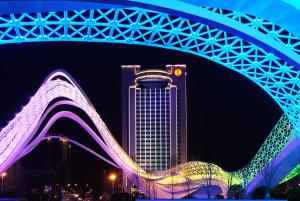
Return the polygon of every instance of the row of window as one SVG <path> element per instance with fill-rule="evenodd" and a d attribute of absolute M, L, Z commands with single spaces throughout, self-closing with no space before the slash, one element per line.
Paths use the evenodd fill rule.
<path fill-rule="evenodd" d="M 156 104 L 157 106 L 164 105 L 169 105 L 170 103 L 169 99 L 164 100 L 146 99 L 136 99 L 136 106 L 143 106 L 147 105 L 147 106 L 151 105 L 155 106 Z"/>
<path fill-rule="evenodd" d="M 164 132 L 162 132 L 162 130 L 155 132 L 153 129 L 152 132 L 148 131 L 144 132 L 146 131 L 143 132 L 143 130 L 141 131 L 137 131 L 136 134 L 137 137 L 143 137 L 141 138 L 149 137 L 147 138 L 153 137 L 151 138 L 155 137 L 153 138 L 158 137 L 156 138 L 163 137 L 168 137 L 170 134 L 169 130 L 164 130 Z"/>
<path fill-rule="evenodd" d="M 136 104 L 137 106 L 141 106 L 148 105 L 146 106 L 153 105 L 157 105 L 159 106 L 164 104 L 168 104 L 171 102 L 167 99 L 166 101 L 165 99 L 161 100 L 156 100 L 156 102 L 154 98 L 154 100 L 150 99 L 152 100 L 148 99 L 138 99 L 137 101 L 136 99 Z"/>
<path fill-rule="evenodd" d="M 152 159 L 159 160 L 163 160 L 163 161 L 159 163 L 167 163 L 164 161 L 169 160 L 171 159 L 169 158 L 165 158 L 167 157 L 162 158 L 152 157 L 136 157 L 136 161 L 142 161 L 144 159 L 145 160 L 149 159 L 147 160 L 151 159 L 154 160 Z M 159 161 L 154 161 L 157 162 Z"/>
<path fill-rule="evenodd" d="M 147 121 L 139 121 L 136 125 L 136 127 L 141 128 L 150 128 L 148 129 L 152 128 L 154 131 L 155 127 L 156 127 L 164 129 L 164 128 L 169 129 L 170 127 L 169 122 L 163 122 Z"/>
<path fill-rule="evenodd" d="M 149 113 L 151 112 L 156 113 L 154 112 L 159 113 L 170 113 L 169 106 L 166 108 L 165 109 L 163 105 L 162 107 L 156 107 L 158 108 L 150 107 L 146 107 L 136 108 L 136 113 Z"/>
<path fill-rule="evenodd" d="M 139 139 L 155 139 L 166 138 L 170 138 L 170 132 L 137 132 L 136 134 L 136 138 Z"/>
<path fill-rule="evenodd" d="M 168 105 L 170 104 L 170 100 L 168 99 L 159 100 L 155 99 L 136 99 L 136 104 L 137 106 L 150 105 L 163 105 L 167 104 Z"/>
<path fill-rule="evenodd" d="M 154 150 L 154 149 L 157 150 L 165 150 L 170 148 L 170 146 L 166 146 L 165 142 L 163 145 L 162 143 L 160 147 L 159 145 L 157 146 L 156 146 L 152 144 L 152 145 L 148 143 L 149 144 L 142 143 L 138 143 L 137 142 L 136 147 L 138 151 L 147 150 L 151 150 L 149 149 Z"/>
<path fill-rule="evenodd" d="M 166 162 L 162 161 L 163 162 L 156 163 L 156 166 L 155 163 L 151 163 L 151 167 L 158 166 L 169 166 L 170 162 Z M 149 164 L 150 161 L 137 161 L 138 164 L 143 167 L 143 166 L 146 167 L 150 167 Z"/>
<path fill-rule="evenodd" d="M 160 171 L 165 170 L 169 168 L 169 164 L 165 165 L 167 166 L 156 166 L 158 167 L 154 166 L 152 167 L 145 166 L 141 166 L 143 169 L 153 171 Z"/>
<path fill-rule="evenodd" d="M 161 149 L 161 146 L 157 146 L 149 144 L 145 144 L 141 143 L 142 144 L 137 144 L 136 147 L 136 149 L 138 152 L 143 151 L 156 151 L 156 152 L 160 150 L 163 150 L 165 153 L 165 150 L 168 150 L 168 153 L 170 148 L 169 144 L 168 146 L 165 145 L 165 143 Z M 176 151 L 180 152 L 179 150 Z"/>
<path fill-rule="evenodd" d="M 147 113 L 147 117 L 145 114 L 141 115 L 140 114 L 136 115 L 136 121 L 145 121 L 156 120 L 160 119 L 160 121 L 167 121 L 165 120 L 169 121 L 171 119 L 169 114 L 160 114 L 162 115 L 157 114 L 156 118 L 155 115 L 155 113 L 150 114 L 152 115 L 148 114 Z"/>
<path fill-rule="evenodd" d="M 137 152 L 136 157 L 142 156 L 144 157 L 149 156 L 147 157 L 152 156 L 156 156 L 154 155 L 158 156 L 162 156 L 167 155 L 167 158 L 170 154 L 170 153 L 169 151 L 163 152 L 154 151 L 156 152 L 152 151 L 154 152 L 146 152 L 142 151 L 144 152 Z"/>
<path fill-rule="evenodd" d="M 159 100 L 155 99 L 151 100 L 153 99 L 136 99 L 136 105 L 140 106 L 143 105 L 155 105 L 168 104 L 170 103 L 169 99 L 164 99 L 160 100 L 159 98 Z"/>
<path fill-rule="evenodd" d="M 138 123 L 137 121 L 136 127 L 141 128 L 150 128 L 154 129 L 156 125 L 156 127 L 157 127 L 169 129 L 170 127 L 170 122 L 165 122 L 167 121 L 162 122 L 148 121 L 139 121 Z"/>
<path fill-rule="evenodd" d="M 160 110 L 150 109 L 152 110 L 148 109 L 150 110 L 136 110 L 135 114 L 136 112 L 136 116 L 137 115 L 141 116 L 143 113 L 143 117 L 145 115 L 156 115 L 154 114 L 159 115 L 170 115 L 170 110 Z"/>
<path fill-rule="evenodd" d="M 136 124 L 137 127 L 149 127 L 154 129 L 155 126 L 161 128 L 170 128 L 170 122 L 162 121 L 164 122 L 159 121 L 161 122 L 158 122 L 154 120 L 152 121 L 138 121 Z"/>
<path fill-rule="evenodd" d="M 168 120 L 170 115 L 169 113 L 165 114 L 167 113 L 161 113 L 157 112 L 149 113 L 150 112 L 146 113 L 145 115 L 145 113 L 142 115 L 139 113 L 136 115 L 137 119 L 144 119 L 155 118 L 159 119 L 158 118 L 164 119 L 168 118 Z"/>
<path fill-rule="evenodd" d="M 170 153 L 162 153 L 152 154 L 148 153 L 145 153 L 141 154 L 137 154 L 136 156 L 137 158 L 141 158 L 146 159 L 144 158 L 149 159 L 150 157 L 154 157 L 156 158 L 161 157 L 166 159 L 170 159 Z"/>
<path fill-rule="evenodd" d="M 150 105 L 154 105 L 152 106 L 157 105 L 157 106 L 164 105 L 168 105 L 170 104 L 170 100 L 168 99 L 136 99 L 136 104 L 137 106 Z"/>
<path fill-rule="evenodd" d="M 159 128 L 157 125 L 156 129 L 153 127 L 143 127 L 137 126 L 136 131 L 136 133 L 145 134 L 152 134 L 156 135 L 169 134 L 170 132 L 170 131 L 169 127 L 163 127 Z"/>
<path fill-rule="evenodd" d="M 164 97 L 168 97 L 170 93 L 168 92 L 162 92 L 162 93 L 157 91 L 157 92 L 152 91 L 154 92 L 146 91 L 148 92 L 144 91 L 137 91 L 136 96 L 148 96 L 146 97 L 152 96 L 156 96 L 160 97 L 158 96 Z"/>
<path fill-rule="evenodd" d="M 148 171 L 151 170 L 165 170 L 169 168 L 170 167 L 170 163 L 162 163 L 154 164 L 150 166 L 149 167 L 148 163 L 146 163 L 140 162 L 139 164 L 143 169 Z"/>
<path fill-rule="evenodd" d="M 165 146 L 166 143 L 169 143 L 170 139 L 169 141 L 169 138 L 165 138 L 163 139 L 162 137 L 161 141 L 158 139 L 156 140 L 152 138 L 152 140 L 148 139 L 147 140 L 143 138 L 141 139 L 137 139 L 136 145 L 137 143 L 137 145 L 140 144 L 148 143 L 149 144 L 151 143 L 155 145 L 156 143 L 158 147 L 159 146 Z"/>
<path fill-rule="evenodd" d="M 161 91 L 155 90 L 157 91 L 151 90 L 153 91 L 146 90 L 148 91 L 144 90 L 139 90 L 135 92 L 137 93 L 135 94 L 140 95 L 155 95 L 168 96 L 170 95 L 170 91 L 169 90 Z"/>
<path fill-rule="evenodd" d="M 139 141 L 141 140 L 143 141 L 147 140 L 151 140 L 155 141 L 155 139 L 158 143 L 161 138 L 162 140 L 162 141 L 166 139 L 170 139 L 170 137 L 168 136 L 144 136 L 138 135 L 136 139 Z"/>
<path fill-rule="evenodd" d="M 136 138 L 139 139 L 157 139 L 166 138 L 170 138 L 170 137 L 169 133 L 160 133 L 153 135 L 153 133 L 151 134 L 146 133 L 145 135 L 145 133 L 141 134 L 142 133 L 137 133 Z"/>
<path fill-rule="evenodd" d="M 167 144 L 162 144 L 161 146 L 157 145 L 155 145 L 148 143 L 146 145 L 146 141 L 145 143 L 141 142 L 142 143 L 137 143 L 137 150 L 145 150 L 149 149 L 150 151 L 150 148 L 154 149 L 158 149 L 160 150 L 163 145 L 162 151 L 163 150 L 169 148 L 170 146 L 165 145 Z"/>
<path fill-rule="evenodd" d="M 171 138 L 167 135 L 163 136 L 149 136 L 145 135 L 147 136 L 143 135 L 145 136 L 139 135 L 135 138 L 138 140 L 152 140 L 150 139 L 155 140 L 156 140 L 158 143 L 160 139 L 164 140 L 165 139 L 169 139 Z"/>
<path fill-rule="evenodd" d="M 162 154 L 155 154 L 157 155 L 152 154 L 151 156 L 147 155 L 148 156 L 142 155 L 136 155 L 136 159 L 152 159 L 163 160 L 167 160 L 171 158 L 169 156 L 164 153 L 160 153 Z"/>
<path fill-rule="evenodd" d="M 143 150 L 147 150 L 145 151 L 152 149 L 159 149 L 160 151 L 160 146 L 157 146 L 150 143 L 146 143 L 146 142 L 144 143 L 137 143 L 137 147 L 136 145 L 138 151 Z M 163 147 L 163 151 L 164 149 L 168 149 L 170 148 L 169 144 L 165 145 L 167 144 L 163 144 L 164 145 Z"/>
<path fill-rule="evenodd" d="M 137 134 L 136 137 L 137 140 L 145 140 L 150 139 L 148 140 L 152 139 L 155 140 L 155 139 L 159 140 L 160 139 L 169 139 L 170 137 L 171 136 L 167 133 L 166 133 L 162 135 L 158 134 L 160 135 L 156 135 L 142 134 Z"/>
<path fill-rule="evenodd" d="M 140 124 L 141 125 L 136 125 L 136 129 L 137 131 L 135 132 L 146 133 L 150 133 L 152 132 L 153 134 L 158 133 L 168 133 L 170 131 L 170 127 L 168 126 L 162 125 L 161 127 L 158 125 L 157 124 L 155 129 L 155 125 L 152 124 L 150 127 L 150 125 L 146 125 Z"/>
<path fill-rule="evenodd" d="M 135 132 L 144 133 L 142 134 L 147 133 L 155 134 L 160 133 L 169 133 L 170 131 L 170 127 L 162 125 L 163 126 L 156 125 L 156 129 L 155 126 L 151 126 L 151 128 L 148 124 L 148 126 L 142 125 L 137 125 L 136 128 L 137 131 Z"/>
<path fill-rule="evenodd" d="M 145 119 L 141 118 L 136 120 L 138 126 L 140 124 L 146 124 L 144 123 L 150 124 L 151 121 L 151 123 L 155 122 L 158 126 L 160 124 L 164 124 L 168 123 L 167 126 L 170 122 L 169 119 L 161 119 L 161 121 L 158 121 L 158 119 Z"/>
<path fill-rule="evenodd" d="M 165 136 L 170 134 L 170 129 L 168 128 L 161 128 L 157 127 L 156 129 L 152 127 L 152 128 L 147 127 L 149 128 L 142 127 L 142 128 L 138 126 L 136 130 L 136 133 L 142 135 L 150 135 L 155 136 L 159 135 L 158 136 L 162 135 Z"/>
<path fill-rule="evenodd" d="M 144 122 L 148 123 L 153 122 L 160 123 L 160 122 L 165 124 L 166 123 L 170 123 L 170 118 L 160 118 L 162 119 L 156 118 L 136 118 L 136 122 L 139 123 L 146 123 Z"/>
<path fill-rule="evenodd" d="M 137 116 L 136 121 L 140 123 L 141 122 L 148 122 L 152 121 L 159 122 L 169 122 L 170 120 L 170 118 L 158 118 L 152 117 L 150 118 L 138 117 Z"/>
<path fill-rule="evenodd" d="M 149 121 L 137 121 L 135 125 L 137 127 L 135 128 L 142 129 L 148 129 L 146 130 L 147 132 L 151 130 L 153 131 L 158 130 L 158 131 L 165 130 L 169 130 L 170 128 L 170 122 L 168 121 L 160 121 L 153 120 Z"/>
<path fill-rule="evenodd" d="M 168 112 L 170 111 L 169 108 L 171 106 L 167 105 L 157 105 L 157 107 L 153 106 L 154 107 L 150 106 L 140 105 L 142 106 L 137 106 L 136 109 L 136 111 L 151 111 L 164 112 L 164 111 Z"/>
<path fill-rule="evenodd" d="M 166 138 L 170 138 L 170 132 L 150 132 L 152 133 L 148 132 L 142 132 L 138 133 L 138 131 L 136 134 L 136 138 L 139 139 L 155 139 Z"/>
<path fill-rule="evenodd" d="M 153 136 L 153 138 L 146 138 L 148 139 L 142 138 L 137 138 L 137 142 L 135 142 L 140 144 L 142 143 L 145 144 L 143 143 L 151 144 L 151 142 L 154 146 L 157 142 L 157 144 L 163 144 L 163 146 L 167 146 L 168 143 L 169 145 L 170 139 L 171 138 L 164 137 L 166 138 L 162 138 L 161 142 L 158 137 L 156 140 Z"/>
<path fill-rule="evenodd" d="M 170 96 L 169 93 L 136 93 L 136 99 L 169 99 Z"/>
<path fill-rule="evenodd" d="M 170 111 L 168 110 L 161 111 L 157 110 L 137 110 L 136 112 L 136 116 L 141 116 L 150 115 L 148 116 L 152 115 L 156 115 L 155 114 L 163 116 L 168 116 L 170 115 Z"/>
<path fill-rule="evenodd" d="M 148 148 L 157 149 L 161 149 L 163 150 L 170 147 L 171 146 L 167 146 L 166 143 L 162 143 L 161 145 L 157 145 L 153 143 L 152 144 L 150 143 L 145 144 L 147 143 L 145 142 L 140 142 L 139 144 L 138 142 L 136 146 L 138 150 L 146 150 Z"/>
<path fill-rule="evenodd" d="M 141 121 L 141 120 L 143 121 L 156 120 L 160 119 L 161 121 L 166 120 L 170 120 L 170 116 L 169 115 L 161 114 L 156 114 L 156 117 L 154 112 L 153 114 L 149 115 L 151 114 L 143 115 L 136 115 L 136 117 L 137 121 Z"/>
<path fill-rule="evenodd" d="M 139 163 L 145 163 L 144 159 L 145 160 L 154 160 L 156 161 L 152 161 L 155 162 L 157 164 L 164 164 L 168 163 L 164 161 L 166 160 L 170 160 L 167 158 L 157 158 L 151 157 L 153 158 L 136 158 L 136 161 Z"/>
<path fill-rule="evenodd" d="M 158 123 L 160 122 L 169 123 L 170 123 L 170 118 L 161 118 L 159 122 L 158 120 L 160 119 L 158 118 L 153 118 L 155 117 L 149 118 L 145 118 L 139 117 L 141 118 L 136 118 L 136 122 L 141 123 L 141 122 L 143 123 L 147 122 L 147 123 L 151 122 L 155 122 L 154 121 Z"/>
<path fill-rule="evenodd" d="M 136 95 L 138 97 L 146 97 L 144 96 L 148 97 L 152 96 L 150 97 L 159 97 L 157 98 L 162 97 L 169 97 L 169 93 L 161 93 L 157 92 L 159 93 L 151 92 L 153 93 L 146 92 L 142 93 L 144 92 L 137 92 Z"/>
<path fill-rule="evenodd" d="M 170 100 L 169 96 L 163 96 L 155 95 L 157 96 L 153 95 L 152 96 L 148 95 L 137 95 L 135 100 L 138 101 L 150 101 L 148 100 L 154 101 L 156 100 L 157 102 L 164 101 L 168 101 Z"/>
<path fill-rule="evenodd" d="M 150 112 L 149 112 L 140 111 L 136 112 L 136 117 L 144 118 L 146 117 L 150 118 L 148 117 L 158 118 L 162 117 L 164 119 L 169 116 L 170 116 L 170 113 L 169 112 L 165 112 L 155 111 L 150 113 Z M 143 114 L 143 115 L 141 114 L 142 112 Z"/>
<path fill-rule="evenodd" d="M 137 149 L 136 157 L 137 156 L 141 156 L 145 155 L 149 156 L 150 155 L 154 155 L 155 153 L 159 153 L 159 155 L 163 154 L 164 155 L 169 155 L 170 153 L 169 149 L 165 149 L 165 151 L 161 153 L 159 151 L 155 151 L 150 149 L 144 150 L 145 149 L 141 150 Z"/>
<path fill-rule="evenodd" d="M 144 106 L 142 107 L 149 106 L 153 106 L 153 108 L 156 104 L 158 106 L 165 105 L 170 105 L 170 101 L 168 100 L 164 101 L 166 100 L 155 100 L 157 101 L 153 100 L 144 99 L 140 100 L 136 100 L 136 106 L 139 107 Z"/>

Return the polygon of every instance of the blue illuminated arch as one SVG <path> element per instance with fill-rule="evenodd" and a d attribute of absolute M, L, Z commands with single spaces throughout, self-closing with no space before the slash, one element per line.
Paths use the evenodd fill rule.
<path fill-rule="evenodd" d="M 198 5 L 215 5 L 213 4 L 208 4 L 204 1 L 196 2 L 187 0 L 179 1 L 175 0 L 167 1 L 130 0 L 117 1 L 113 0 L 108 1 L 98 0 L 92 0 L 86 1 L 76 0 L 62 1 L 58 0 L 52 1 L 39 1 L 41 0 L 30 1 L 25 3 L 17 0 L 13 2 L 9 1 L 0 2 L 0 5 L 4 4 L 0 10 L 0 14 L 7 14 L 40 11 L 38 12 L 53 11 L 51 12 L 59 11 L 82 10 L 87 9 L 89 10 L 97 8 L 111 8 L 135 6 L 173 15 L 174 16 L 185 18 L 190 20 L 209 25 L 242 38 L 252 43 L 261 47 L 267 51 L 276 55 L 283 59 L 292 65 L 299 67 L 300 65 L 300 59 L 297 54 L 294 53 L 294 49 L 289 46 L 282 45 L 281 43 L 275 43 L 272 37 L 267 36 L 256 29 L 254 29 L 226 15 L 209 11 L 209 7 L 203 7 Z M 261 17 L 253 20 L 254 27 L 261 24 L 264 24 Z M 226 7 L 226 3 L 224 4 L 219 4 L 218 8 Z M 248 0 L 239 1 L 239 4 L 248 2 Z M 277 31 L 272 31 L 273 36 L 278 34 Z M 268 6 L 275 7 L 279 5 L 267 4 Z M 238 13 L 234 12 L 236 17 L 243 13 Z M 238 11 L 234 6 L 232 10 Z M 255 7 L 260 8 L 256 4 Z M 260 6 L 265 4 L 259 4 Z"/>

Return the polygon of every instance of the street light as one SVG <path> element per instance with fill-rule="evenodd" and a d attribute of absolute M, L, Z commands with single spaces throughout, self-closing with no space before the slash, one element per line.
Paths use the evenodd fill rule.
<path fill-rule="evenodd" d="M 117 174 L 112 173 L 109 177 L 109 178 L 112 182 L 112 193 L 114 193 L 114 181 L 115 181 L 117 176 L 115 175 Z"/>
<path fill-rule="evenodd" d="M 4 171 L 1 175 L 1 185 L 2 183 L 1 187 L 2 185 L 1 191 L 2 193 L 1 194 L 5 193 L 4 192 L 4 177 L 8 176 L 7 175 L 6 171 L 5 173 Z"/>

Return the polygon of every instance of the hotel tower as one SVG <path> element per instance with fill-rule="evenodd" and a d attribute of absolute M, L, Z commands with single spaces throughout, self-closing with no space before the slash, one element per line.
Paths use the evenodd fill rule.
<path fill-rule="evenodd" d="M 186 99 L 186 65 L 166 65 L 165 69 L 143 69 L 138 65 L 122 65 L 122 145 L 129 155 L 135 161 L 144 169 L 150 171 L 161 171 L 177 165 L 186 162 L 187 158 Z"/>

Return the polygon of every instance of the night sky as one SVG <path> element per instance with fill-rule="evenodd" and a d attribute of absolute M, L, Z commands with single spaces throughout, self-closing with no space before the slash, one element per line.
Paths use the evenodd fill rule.
<path fill-rule="evenodd" d="M 20 111 L 22 106 L 27 104 L 30 96 L 34 94 L 42 82 L 49 73 L 58 68 L 66 69 L 79 83 L 90 99 L 108 127 L 119 142 L 121 138 L 121 64 L 139 64 L 145 68 L 162 68 L 167 64 L 187 64 L 188 148 L 188 160 L 197 160 L 213 162 L 228 170 L 235 170 L 247 164 L 255 154 L 282 114 L 281 110 L 276 104 L 264 91 L 249 80 L 235 72 L 210 61 L 190 54 L 158 48 L 128 45 L 98 43 L 36 43 L 12 45 L 1 45 L 0 50 L 1 65 L 0 70 L 1 77 L 0 82 L 1 93 L 0 106 L 0 127 L 4 127 L 15 114 Z M 72 173 L 74 180 L 87 182 L 96 178 L 100 178 L 104 171 L 110 169 L 110 167 L 89 154 L 78 149 L 73 146 L 72 151 Z M 88 136 L 86 132 L 75 123 L 66 119 L 61 119 L 52 127 L 51 132 L 63 134 L 78 140 L 105 155 Z M 37 166 L 37 161 L 43 162 L 45 150 L 44 143 L 22 160 L 33 167 Z"/>

